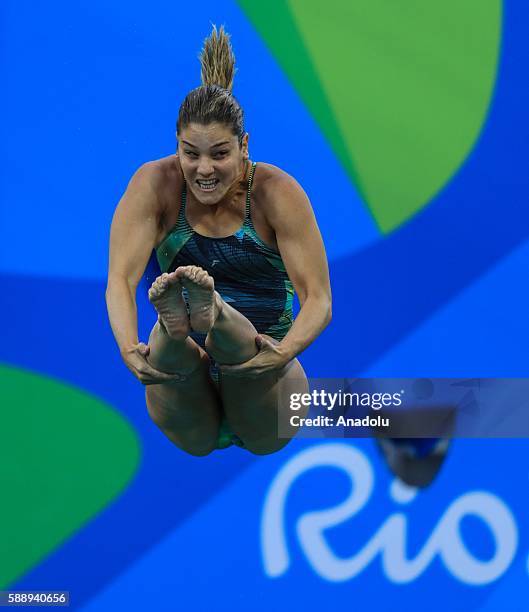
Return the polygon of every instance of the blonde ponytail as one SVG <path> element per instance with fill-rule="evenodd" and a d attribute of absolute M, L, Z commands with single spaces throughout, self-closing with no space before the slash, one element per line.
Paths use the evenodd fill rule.
<path fill-rule="evenodd" d="M 241 146 L 245 134 L 243 110 L 232 93 L 233 79 L 235 71 L 235 57 L 232 50 L 229 36 L 221 25 L 219 32 L 214 25 L 210 36 L 205 39 L 203 48 L 200 54 L 202 85 L 189 92 L 180 106 L 177 123 L 177 136 L 189 124 L 195 122 L 202 125 L 206 125 L 217 122 L 228 126 L 237 137 Z"/>
<path fill-rule="evenodd" d="M 217 26 L 213 25 L 212 31 L 209 37 L 205 39 L 203 48 L 200 54 L 202 85 L 217 85 L 232 92 L 234 73 L 235 75 L 235 57 L 230 42 L 230 36 L 225 31 L 222 25 L 217 33 Z"/>

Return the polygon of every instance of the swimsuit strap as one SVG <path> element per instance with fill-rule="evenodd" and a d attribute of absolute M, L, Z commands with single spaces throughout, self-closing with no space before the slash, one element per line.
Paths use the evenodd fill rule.
<path fill-rule="evenodd" d="M 184 178 L 183 185 L 181 196 L 181 202 L 178 220 L 178 225 L 183 225 L 181 224 L 187 225 L 187 221 L 185 215 L 185 210 L 187 198 L 187 184 Z"/>
<path fill-rule="evenodd" d="M 246 198 L 245 222 L 247 222 L 251 225 L 250 207 L 251 193 L 252 185 L 256 166 L 258 162 L 253 162 L 252 167 L 250 171 L 248 182 L 248 186 Z"/>

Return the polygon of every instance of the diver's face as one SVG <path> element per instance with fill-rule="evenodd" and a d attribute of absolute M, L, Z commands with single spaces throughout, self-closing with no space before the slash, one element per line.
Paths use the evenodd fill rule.
<path fill-rule="evenodd" d="M 228 126 L 218 123 L 213 123 L 206 125 L 192 123 L 182 129 L 178 139 L 178 153 L 183 173 L 187 183 L 188 187 L 199 202 L 208 205 L 217 204 L 225 197 L 229 189 L 239 180 L 244 169 L 244 163 L 248 156 L 248 135 L 246 134 L 241 145 Z"/>

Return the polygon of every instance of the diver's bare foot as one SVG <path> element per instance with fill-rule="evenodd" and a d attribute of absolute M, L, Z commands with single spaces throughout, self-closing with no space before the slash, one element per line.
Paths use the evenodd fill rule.
<path fill-rule="evenodd" d="M 164 273 L 155 280 L 149 290 L 148 297 L 158 313 L 161 322 L 170 337 L 177 340 L 186 338 L 189 334 L 190 330 L 190 324 L 186 306 L 182 294 L 182 287 L 178 276 L 175 271 L 171 273 Z"/>
<path fill-rule="evenodd" d="M 185 266 L 179 268 L 175 271 L 181 280 L 183 286 L 187 289 L 189 298 L 189 314 L 191 327 L 194 331 L 206 333 L 211 329 L 221 309 L 221 302 L 220 298 L 214 289 L 214 280 L 208 273 L 199 267 L 195 266 Z"/>

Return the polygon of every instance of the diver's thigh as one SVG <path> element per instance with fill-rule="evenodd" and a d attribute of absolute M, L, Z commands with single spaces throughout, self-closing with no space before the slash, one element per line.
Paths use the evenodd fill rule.
<path fill-rule="evenodd" d="M 278 423 L 279 417 L 287 427 L 289 422 L 288 417 L 290 410 L 290 396 L 294 393 L 306 393 L 308 389 L 307 378 L 299 361 L 295 358 L 279 373 L 270 373 L 254 379 L 222 375 L 220 388 L 221 400 L 228 422 L 235 433 L 242 439 L 247 449 L 256 452 L 273 452 L 286 444 L 297 432 L 296 427 L 289 427 L 288 432 L 282 427 L 282 438 L 278 438 Z"/>
<path fill-rule="evenodd" d="M 153 421 L 173 443 L 187 452 L 198 455 L 206 454 L 215 448 L 217 439 L 221 415 L 221 408 L 219 395 L 212 382 L 200 371 L 189 376 L 185 382 L 174 382 L 157 385 L 150 385 L 146 387 L 146 402 L 149 415 Z"/>

